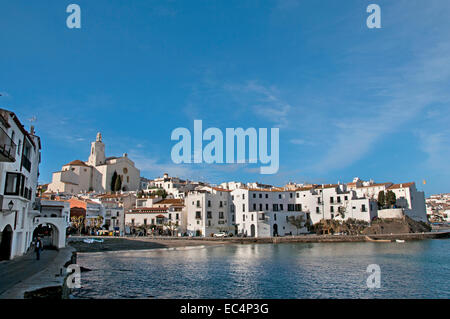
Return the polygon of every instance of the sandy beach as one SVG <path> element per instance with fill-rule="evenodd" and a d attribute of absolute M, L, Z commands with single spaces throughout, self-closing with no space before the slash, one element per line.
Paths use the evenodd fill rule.
<path fill-rule="evenodd" d="M 229 241 L 215 240 L 170 239 L 162 238 L 157 239 L 148 237 L 70 237 L 68 242 L 70 246 L 74 247 L 76 251 L 81 253 L 109 251 L 136 250 L 158 249 L 163 248 L 185 247 L 198 246 L 228 244 L 230 243 Z M 82 240 L 87 238 L 102 239 L 103 242 L 86 243 Z"/>

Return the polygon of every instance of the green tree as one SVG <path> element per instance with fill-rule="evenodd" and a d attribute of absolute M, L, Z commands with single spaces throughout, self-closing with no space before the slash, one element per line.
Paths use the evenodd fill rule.
<path fill-rule="evenodd" d="M 118 175 L 116 179 L 115 184 L 114 191 L 120 191 L 122 186 L 122 179 L 120 175 Z"/>
<path fill-rule="evenodd" d="M 164 199 L 165 198 L 167 197 L 167 192 L 163 189 L 158 189 L 155 193 L 155 195 L 160 196 Z"/>
<path fill-rule="evenodd" d="M 294 216 L 290 216 L 288 219 L 290 223 L 291 224 L 296 227 L 297 231 L 297 236 L 298 234 L 299 229 L 300 229 L 304 227 L 305 219 L 303 215 L 300 215 L 296 217 Z"/>
<path fill-rule="evenodd" d="M 378 208 L 383 208 L 386 204 L 386 199 L 385 194 L 383 190 L 381 190 L 378 194 Z"/>
<path fill-rule="evenodd" d="M 115 191 L 116 185 L 117 176 L 118 176 L 116 171 L 115 170 L 112 176 L 111 183 L 111 191 Z"/>
<path fill-rule="evenodd" d="M 393 207 L 396 203 L 396 196 L 394 192 L 390 190 L 386 193 L 386 203 L 389 207 Z"/>

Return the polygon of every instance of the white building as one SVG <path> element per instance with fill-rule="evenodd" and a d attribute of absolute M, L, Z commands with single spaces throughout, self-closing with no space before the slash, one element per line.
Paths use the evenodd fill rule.
<path fill-rule="evenodd" d="M 40 214 L 34 218 L 35 224 L 43 226 L 50 226 L 52 232 L 49 244 L 57 248 L 64 248 L 66 243 L 66 231 L 70 224 L 70 203 L 66 201 L 62 200 L 55 200 L 45 199 L 41 198 L 38 202 L 38 205 Z"/>
<path fill-rule="evenodd" d="M 417 190 L 414 182 L 410 182 L 408 183 L 404 183 L 392 185 L 387 189 L 395 193 L 396 197 L 396 206 L 404 209 L 404 214 L 415 220 L 420 221 L 427 222 L 427 218 L 425 202 L 425 197 L 424 192 Z"/>
<path fill-rule="evenodd" d="M 34 133 L 33 126 L 29 132 L 27 132 L 17 117 L 13 112 L 2 109 L 0 109 L 0 227 L 0 260 L 9 259 L 19 256 L 26 252 L 30 246 L 35 225 L 34 217 L 39 215 L 35 202 L 41 150 L 40 139 Z"/>
<path fill-rule="evenodd" d="M 189 191 L 193 190 L 201 184 L 199 183 L 181 179 L 177 177 L 171 177 L 166 173 L 161 177 L 156 178 L 148 182 L 147 190 L 150 192 L 154 192 L 158 190 L 158 189 L 162 189 L 173 198 L 181 199 L 185 198 L 185 196 Z"/>
<path fill-rule="evenodd" d="M 330 184 L 326 185 L 317 185 L 296 189 L 296 203 L 300 205 L 299 209 L 307 213 L 313 225 L 323 219 L 328 220 L 332 219 L 343 220 L 351 219 L 362 220 L 370 223 L 372 219 L 377 216 L 377 201 L 369 197 L 358 196 L 356 191 L 347 189 L 346 185 L 340 184 Z"/>
<path fill-rule="evenodd" d="M 141 181 L 140 176 L 140 171 L 135 167 L 134 162 L 130 160 L 126 153 L 121 157 L 105 157 L 105 145 L 102 141 L 102 136 L 98 132 L 96 141 L 92 142 L 90 155 L 87 162 L 76 160 L 64 165 L 60 171 L 53 173 L 52 181 L 48 186 L 47 192 L 57 192 L 75 194 L 92 191 L 99 193 L 104 193 L 112 190 L 112 182 L 114 173 L 121 177 L 121 190 L 126 191 L 135 191 L 139 189 Z"/>
<path fill-rule="evenodd" d="M 305 223 L 309 217 L 301 210 L 300 205 L 296 204 L 295 191 L 287 191 L 278 188 L 264 189 L 240 188 L 232 191 L 231 194 L 233 204 L 231 213 L 235 215 L 235 221 L 237 229 L 237 234 L 252 237 L 264 237 L 296 235 L 307 231 L 305 227 L 296 227 L 291 221 L 292 218 L 302 218 Z"/>
<path fill-rule="evenodd" d="M 199 187 L 195 190 L 188 193 L 185 202 L 187 213 L 187 231 L 190 236 L 198 236 L 207 237 L 220 232 L 234 232 L 234 215 L 231 211 L 231 198 L 229 190 L 215 187 L 203 186 L 205 187 Z"/>

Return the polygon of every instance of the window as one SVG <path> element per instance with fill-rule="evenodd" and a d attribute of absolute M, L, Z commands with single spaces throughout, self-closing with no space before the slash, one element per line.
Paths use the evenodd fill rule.
<path fill-rule="evenodd" d="M 196 211 L 196 216 L 195 214 L 196 218 L 195 216 L 196 219 L 201 219 L 201 212 L 200 211 Z"/>
<path fill-rule="evenodd" d="M 334 203 L 334 198 L 332 197 L 330 197 L 330 203 Z"/>
<path fill-rule="evenodd" d="M 298 211 L 302 211 L 302 204 L 295 204 L 295 210 Z"/>
<path fill-rule="evenodd" d="M 366 212 L 366 206 L 364 203 L 361 207 L 361 211 L 364 212 Z"/>
<path fill-rule="evenodd" d="M 244 213 L 245 211 L 245 204 L 243 204 L 242 209 Z"/>
<path fill-rule="evenodd" d="M 235 217 L 233 213 L 232 218 L 232 222 L 236 221 L 235 220 Z"/>
<path fill-rule="evenodd" d="M 179 214 L 177 212 L 176 216 L 176 220 L 179 220 Z"/>
<path fill-rule="evenodd" d="M 280 200 L 282 197 L 282 195 L 280 193 L 278 197 L 279 197 Z"/>
<path fill-rule="evenodd" d="M 265 204 L 265 210 L 268 211 L 269 209 L 269 204 Z"/>
<path fill-rule="evenodd" d="M 208 226 L 211 226 L 211 220 L 208 220 Z"/>
<path fill-rule="evenodd" d="M 134 227 L 135 221 L 135 219 L 132 219 L 131 222 Z"/>
<path fill-rule="evenodd" d="M 346 202 L 348 200 L 348 196 L 346 196 L 344 198 Z"/>
<path fill-rule="evenodd" d="M 337 202 L 340 203 L 341 203 L 341 198 L 339 195 L 337 198 Z"/>
<path fill-rule="evenodd" d="M 316 213 L 320 213 L 320 208 L 318 207 L 316 207 Z"/>
<path fill-rule="evenodd" d="M 290 198 L 293 198 L 293 193 L 290 193 Z"/>
<path fill-rule="evenodd" d="M 282 204 L 280 204 L 280 211 L 283 211 L 284 209 L 284 205 Z"/>
<path fill-rule="evenodd" d="M 13 173 L 8 173 L 7 172 L 6 177 L 5 192 L 4 190 L 5 195 L 19 195 L 19 190 L 21 177 L 22 175 L 21 174 Z"/>
<path fill-rule="evenodd" d="M 243 220 L 245 223 L 245 214 L 243 214 Z"/>
<path fill-rule="evenodd" d="M 330 212 L 332 212 L 333 214 L 334 210 L 334 206 L 331 206 L 330 208 Z"/>
<path fill-rule="evenodd" d="M 221 200 L 219 203 L 219 207 L 223 207 L 223 202 Z"/>
<path fill-rule="evenodd" d="M 296 197 L 299 198 L 300 193 L 296 193 Z"/>
<path fill-rule="evenodd" d="M 265 194 L 265 198 L 268 198 L 268 194 Z"/>
<path fill-rule="evenodd" d="M 259 197 L 260 198 L 262 198 L 262 194 L 260 192 Z"/>
<path fill-rule="evenodd" d="M 207 218 L 210 219 L 212 218 L 212 213 L 213 212 L 209 211 L 207 213 Z"/>
<path fill-rule="evenodd" d="M 224 213 L 223 212 L 219 212 L 219 219 L 224 219 Z"/>
<path fill-rule="evenodd" d="M 171 220 L 172 219 L 172 215 L 170 212 L 168 215 L 168 219 Z"/>
<path fill-rule="evenodd" d="M 208 205 L 207 203 L 208 207 L 211 207 L 211 202 L 212 201 L 208 200 Z"/>
<path fill-rule="evenodd" d="M 255 220 L 254 219 L 254 215 L 252 213 L 251 215 L 251 221 Z"/>
<path fill-rule="evenodd" d="M 273 211 L 278 211 L 278 204 L 273 204 Z"/>
<path fill-rule="evenodd" d="M 256 194 L 254 192 L 253 194 L 253 198 L 256 198 Z"/>
<path fill-rule="evenodd" d="M 231 199 L 234 200 L 234 195 L 233 196 L 232 194 Z"/>
<path fill-rule="evenodd" d="M 263 209 L 262 204 L 259 204 L 259 210 L 262 211 Z"/>
<path fill-rule="evenodd" d="M 200 202 L 198 199 L 196 205 L 198 207 L 202 207 L 200 206 Z"/>
<path fill-rule="evenodd" d="M 277 215 L 275 213 L 274 215 L 274 219 L 276 222 L 277 219 Z"/>
<path fill-rule="evenodd" d="M 260 213 L 260 218 L 258 219 L 262 220 L 265 220 L 265 215 L 263 212 L 261 215 Z"/>
<path fill-rule="evenodd" d="M 245 194 L 243 194 L 242 197 L 243 201 L 245 198 Z"/>
<path fill-rule="evenodd" d="M 254 202 L 253 206 L 253 210 L 256 211 L 256 204 Z"/>
<path fill-rule="evenodd" d="M 145 217 L 144 221 L 144 225 L 147 225 L 147 219 Z"/>

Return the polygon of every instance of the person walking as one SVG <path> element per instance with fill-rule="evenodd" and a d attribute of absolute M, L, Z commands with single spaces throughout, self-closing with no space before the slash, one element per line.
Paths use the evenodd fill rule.
<path fill-rule="evenodd" d="M 36 239 L 35 248 L 36 256 L 36 260 L 40 260 L 40 255 L 42 248 L 43 250 L 43 245 L 41 240 L 40 237 L 37 237 Z"/>

